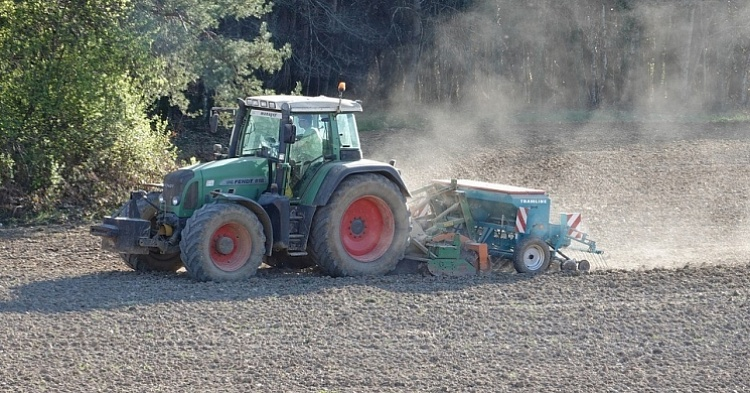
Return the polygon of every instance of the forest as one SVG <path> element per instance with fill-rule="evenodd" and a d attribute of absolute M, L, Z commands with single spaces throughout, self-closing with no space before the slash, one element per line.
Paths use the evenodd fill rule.
<path fill-rule="evenodd" d="M 159 180 L 164 172 L 179 165 L 171 138 L 178 132 L 203 132 L 176 128 L 175 119 L 191 118 L 203 122 L 210 106 L 231 104 L 235 98 L 261 93 L 334 95 L 337 81 L 347 81 L 348 96 L 364 100 L 366 107 L 376 111 L 444 105 L 456 108 L 480 108 L 487 112 L 616 111 L 674 113 L 748 113 L 750 82 L 750 6 L 746 0 L 524 0 L 274 0 L 90 0 L 82 1 L 0 0 L 0 219 L 63 209 L 99 212 L 116 204 L 135 183 Z"/>
<path fill-rule="evenodd" d="M 397 97 L 424 103 L 462 103 L 475 97 L 501 97 L 529 108 L 567 108 L 586 109 L 609 108 L 632 109 L 642 105 L 659 105 L 674 109 L 717 111 L 747 107 L 750 64 L 750 8 L 746 1 L 646 1 L 610 0 L 556 1 L 552 0 L 516 1 L 510 0 L 357 2 L 304 0 L 300 1 L 277 1 L 269 25 L 278 42 L 291 44 L 292 56 L 268 82 L 270 87 L 282 91 L 289 90 L 296 81 L 301 81 L 304 94 L 330 93 L 337 79 L 348 79 L 360 95 L 377 101 Z"/>

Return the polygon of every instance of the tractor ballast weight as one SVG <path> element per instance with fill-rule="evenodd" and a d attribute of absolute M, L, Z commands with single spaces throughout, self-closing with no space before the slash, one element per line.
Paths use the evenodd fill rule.
<path fill-rule="evenodd" d="M 580 227 L 580 213 L 560 213 L 559 224 L 550 223 L 550 199 L 544 190 L 466 180 L 451 179 L 447 180 L 435 180 L 428 185 L 412 192 L 412 198 L 409 203 L 412 219 L 411 246 L 406 258 L 426 262 L 429 270 L 437 274 L 466 274 L 486 271 L 502 260 L 511 260 L 516 272 L 536 274 L 546 271 L 553 259 L 559 260 L 564 270 L 589 270 L 591 264 L 586 260 L 575 261 L 567 257 L 561 250 L 576 242 L 584 247 L 580 251 L 596 255 L 603 253 Z"/>

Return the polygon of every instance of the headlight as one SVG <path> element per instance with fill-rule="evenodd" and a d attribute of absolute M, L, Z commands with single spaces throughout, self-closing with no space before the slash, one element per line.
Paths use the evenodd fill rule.
<path fill-rule="evenodd" d="M 158 199 L 159 203 L 162 204 L 165 202 L 164 199 L 163 195 L 161 194 L 159 194 Z"/>
<path fill-rule="evenodd" d="M 173 206 L 175 206 L 179 205 L 180 201 L 180 200 L 179 196 L 174 196 L 171 201 Z"/>

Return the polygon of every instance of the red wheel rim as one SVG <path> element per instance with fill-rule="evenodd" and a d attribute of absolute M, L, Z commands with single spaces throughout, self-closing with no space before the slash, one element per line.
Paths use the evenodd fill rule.
<path fill-rule="evenodd" d="M 345 251 L 353 258 L 361 262 L 372 262 L 385 254 L 392 244 L 395 231 L 395 223 L 391 209 L 382 199 L 372 196 L 364 196 L 352 202 L 346 210 L 342 218 L 340 228 L 340 237 Z"/>
<path fill-rule="evenodd" d="M 234 271 L 244 266 L 251 254 L 252 246 L 252 239 L 248 230 L 242 225 L 235 223 L 228 223 L 218 228 L 211 237 L 210 250 L 210 256 L 215 266 L 224 271 Z"/>

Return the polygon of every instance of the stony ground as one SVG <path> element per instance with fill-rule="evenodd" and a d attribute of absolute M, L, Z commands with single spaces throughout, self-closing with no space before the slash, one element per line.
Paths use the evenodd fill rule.
<path fill-rule="evenodd" d="M 607 253 L 588 275 L 549 274 L 535 277 L 498 273 L 483 277 L 459 278 L 408 276 L 333 279 L 310 272 L 262 270 L 257 278 L 241 283 L 195 283 L 184 274 L 140 274 L 128 271 L 116 257 L 102 251 L 83 225 L 0 229 L 0 391 L 272 392 L 629 391 L 691 391 L 726 392 L 750 390 L 750 302 L 749 222 L 747 200 L 750 193 L 750 143 L 749 124 L 595 123 L 517 125 L 483 133 L 387 131 L 363 135 L 366 156 L 382 159 L 395 158 L 411 188 L 435 178 L 460 177 L 540 188 L 550 192 L 554 211 L 582 211 L 590 234 Z"/>

